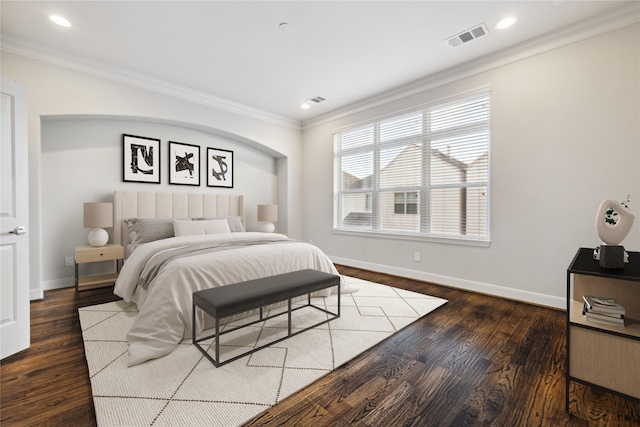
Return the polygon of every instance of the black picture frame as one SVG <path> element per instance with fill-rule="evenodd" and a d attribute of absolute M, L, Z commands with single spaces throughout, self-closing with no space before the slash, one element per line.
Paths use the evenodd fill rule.
<path fill-rule="evenodd" d="M 234 156 L 233 151 L 208 147 L 207 150 L 207 186 L 212 187 L 216 187 L 233 188 L 234 174 Z"/>
<path fill-rule="evenodd" d="M 123 134 L 123 182 L 136 182 L 160 184 L 161 175 L 160 172 L 160 139 Z"/>
<path fill-rule="evenodd" d="M 169 143 L 169 184 L 180 185 L 200 186 L 200 177 L 201 173 L 200 166 L 200 146 L 171 141 Z"/>

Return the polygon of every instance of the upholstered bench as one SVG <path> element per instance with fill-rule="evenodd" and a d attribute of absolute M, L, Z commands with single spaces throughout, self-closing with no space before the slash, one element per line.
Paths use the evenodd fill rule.
<path fill-rule="evenodd" d="M 193 293 L 192 313 L 192 334 L 193 344 L 217 367 L 233 361 L 332 320 L 340 316 L 340 276 L 311 269 L 307 269 L 223 286 L 199 291 Z M 284 314 L 288 315 L 288 334 L 284 337 L 272 341 L 224 361 L 220 362 L 220 336 L 252 324 L 261 322 Z M 292 312 L 306 307 L 312 307 L 332 316 L 304 329 L 292 332 L 291 316 Z M 337 298 L 337 312 L 335 313 L 311 304 L 311 294 L 334 286 L 338 287 Z M 256 309 L 260 309 L 259 320 L 220 332 L 220 320 L 226 317 Z M 206 337 L 196 338 L 196 307 L 215 320 L 215 333 Z M 287 311 L 263 318 L 263 307 L 288 300 Z M 215 337 L 215 358 L 210 355 L 199 343 Z M 292 309 L 292 298 L 307 295 L 307 303 Z"/>

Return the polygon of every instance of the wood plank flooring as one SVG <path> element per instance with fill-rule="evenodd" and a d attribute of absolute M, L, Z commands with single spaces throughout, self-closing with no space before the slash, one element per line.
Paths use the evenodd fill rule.
<path fill-rule="evenodd" d="M 640 404 L 571 382 L 571 410 L 581 418 L 564 412 L 565 316 L 564 312 L 387 275 L 338 266 L 341 273 L 447 299 L 448 303 L 247 423 L 251 426 L 602 426 L 616 427 L 640 426 Z M 73 289 L 48 291 L 44 300 L 31 302 L 31 348 L 1 361 L 0 425 L 5 426 L 92 426 L 96 424 L 77 308 L 115 300 L 109 289 L 88 291 L 78 301 L 74 300 Z"/>

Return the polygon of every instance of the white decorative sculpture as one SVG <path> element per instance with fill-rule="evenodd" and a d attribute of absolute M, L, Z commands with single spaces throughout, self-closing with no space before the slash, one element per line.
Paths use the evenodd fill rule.
<path fill-rule="evenodd" d="M 623 208 L 619 202 L 611 199 L 604 199 L 601 203 L 596 216 L 595 225 L 597 233 L 602 242 L 608 245 L 618 245 L 625 239 L 633 224 L 634 216 L 627 210 Z M 617 222 L 613 225 L 608 224 L 606 221 L 606 213 L 609 208 L 617 212 L 618 216 Z"/>

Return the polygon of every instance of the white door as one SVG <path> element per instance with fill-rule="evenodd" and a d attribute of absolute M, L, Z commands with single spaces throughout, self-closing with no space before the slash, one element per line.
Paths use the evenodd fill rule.
<path fill-rule="evenodd" d="M 30 343 L 29 274 L 28 202 L 28 159 L 26 89 L 22 84 L 1 77 L 0 93 L 1 112 L 0 119 L 0 295 L 0 360 L 29 347 Z"/>

